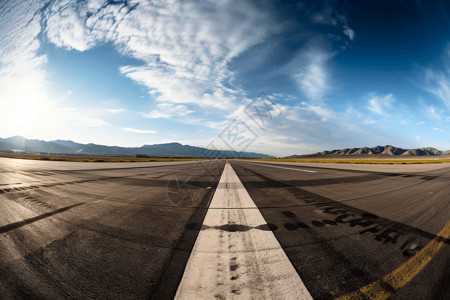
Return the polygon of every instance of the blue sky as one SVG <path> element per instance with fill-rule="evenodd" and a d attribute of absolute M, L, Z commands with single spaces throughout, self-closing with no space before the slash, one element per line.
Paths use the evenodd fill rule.
<path fill-rule="evenodd" d="M 215 148 L 261 152 L 279 156 L 308 153 L 339 148 L 384 145 L 388 144 L 408 148 L 432 146 L 444 151 L 450 148 L 450 2 L 436 0 L 418 1 L 373 0 L 361 1 L 104 1 L 7 1 L 0 1 L 0 102 L 1 106 L 0 137 L 17 135 L 44 140 L 65 139 L 86 143 L 126 146 L 172 142 Z M 240 143 L 230 132 L 231 127 L 244 136 Z"/>

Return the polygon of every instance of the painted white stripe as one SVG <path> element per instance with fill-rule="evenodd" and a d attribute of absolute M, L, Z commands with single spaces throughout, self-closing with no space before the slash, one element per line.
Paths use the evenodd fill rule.
<path fill-rule="evenodd" d="M 271 165 L 260 163 L 253 163 L 255 164 L 261 165 L 263 166 L 276 168 L 292 170 L 299 171 L 303 172 L 316 173 L 316 171 L 301 169 L 295 168 L 283 167 Z M 254 162 L 250 162 L 252 163 Z"/>
<path fill-rule="evenodd" d="M 210 205 L 211 209 L 207 211 L 203 225 L 195 243 L 179 286 L 175 299 L 313 299 L 274 235 L 270 230 L 263 230 L 269 227 L 258 209 L 229 209 L 229 208 L 252 207 L 256 206 L 231 166 L 227 163 Z"/>

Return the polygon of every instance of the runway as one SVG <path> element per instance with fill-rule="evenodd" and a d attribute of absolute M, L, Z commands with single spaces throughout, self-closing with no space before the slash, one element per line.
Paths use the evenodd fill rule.
<path fill-rule="evenodd" d="M 332 299 L 350 294 L 381 279 L 405 263 L 431 241 L 450 221 L 450 168 L 445 165 L 427 166 L 428 170 L 423 170 L 424 166 L 381 166 L 375 165 L 355 166 L 353 170 L 339 169 L 340 165 L 330 165 L 325 168 L 321 164 L 304 166 L 264 164 L 236 161 L 231 164 L 267 222 L 275 225 L 279 229 L 273 231 L 275 235 L 313 297 L 317 299 Z M 384 299 L 380 294 L 387 295 L 394 299 L 443 299 L 450 295 L 448 284 L 450 277 L 450 257 L 448 235 L 444 245 L 421 272 L 414 276 L 410 273 L 400 275 L 410 279 L 406 285 L 397 289 L 388 283 L 383 283 L 383 291 L 373 299 Z M 277 170 L 274 166 L 283 167 Z"/>
<path fill-rule="evenodd" d="M 0 217 L 0 294 L 2 299 L 94 299 L 144 299 L 174 294 L 193 245 L 199 228 L 186 225 L 201 223 L 222 171 L 224 162 L 208 165 L 195 162 L 171 163 L 81 163 L 51 162 L 1 159 Z"/>
<path fill-rule="evenodd" d="M 230 239 L 263 231 L 271 234 L 313 299 L 357 299 L 390 297 L 394 299 L 443 299 L 450 294 L 450 252 L 447 225 L 450 219 L 450 167 L 446 164 L 407 166 L 301 164 L 289 163 L 282 164 L 229 160 L 229 165 L 255 205 L 235 207 L 232 201 L 227 210 L 258 210 L 267 226 L 262 227 L 239 218 L 243 224 L 211 224 L 205 218 L 212 199 L 221 190 L 228 194 L 237 184 L 218 184 L 225 167 L 225 161 L 156 163 L 80 163 L 0 159 L 0 295 L 5 299 L 94 299 L 172 299 L 176 295 L 195 245 L 203 233 L 227 233 Z M 246 293 L 224 293 L 224 298 L 244 299 L 253 293 L 250 288 Z"/>

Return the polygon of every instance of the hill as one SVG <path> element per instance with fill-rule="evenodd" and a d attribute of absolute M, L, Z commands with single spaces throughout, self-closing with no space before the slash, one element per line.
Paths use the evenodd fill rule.
<path fill-rule="evenodd" d="M 414 149 L 405 149 L 397 147 L 390 145 L 384 146 L 369 147 L 357 148 L 349 148 L 326 151 L 305 155 L 293 155 L 285 158 L 294 158 L 317 157 L 328 157 L 351 156 L 399 156 L 403 157 L 410 156 L 445 156 L 450 155 L 450 151 L 441 151 L 431 147 Z"/>
<path fill-rule="evenodd" d="M 54 154 L 98 155 L 103 156 L 134 156 L 138 155 L 143 156 L 186 157 L 229 157 L 252 158 L 273 158 L 273 156 L 259 153 L 249 152 L 237 152 L 226 150 L 214 150 L 177 143 L 172 143 L 148 145 L 144 145 L 140 147 L 125 147 L 100 145 L 91 143 L 87 144 L 78 143 L 68 140 L 61 140 L 47 141 L 32 139 L 28 139 L 18 136 L 8 138 L 0 139 L 0 151 L 33 153 Z"/>

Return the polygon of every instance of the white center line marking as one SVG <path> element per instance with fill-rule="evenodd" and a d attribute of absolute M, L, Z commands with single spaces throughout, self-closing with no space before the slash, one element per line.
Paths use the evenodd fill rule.
<path fill-rule="evenodd" d="M 251 162 L 252 163 L 268 167 L 270 167 L 284 169 L 299 171 L 304 172 L 316 173 L 316 171 L 301 169 L 285 167 L 283 167 L 271 165 L 261 163 L 257 163 Z"/>
<path fill-rule="evenodd" d="M 255 204 L 228 162 L 225 167 L 218 186 L 205 217 L 203 224 L 192 251 L 176 294 L 175 299 L 313 299 L 304 284 L 258 209 L 228 209 L 233 208 L 252 207 L 257 208 Z"/>

